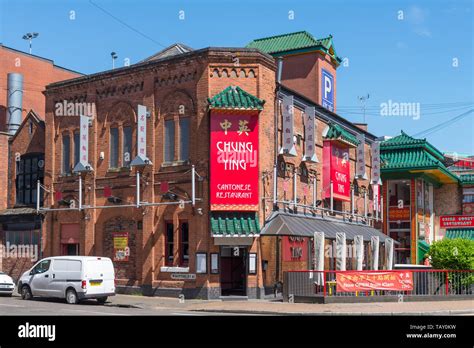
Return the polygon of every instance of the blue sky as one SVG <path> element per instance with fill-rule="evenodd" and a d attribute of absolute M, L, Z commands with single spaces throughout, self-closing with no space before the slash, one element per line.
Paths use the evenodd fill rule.
<path fill-rule="evenodd" d="M 363 118 L 358 96 L 369 94 L 366 105 L 369 130 L 377 135 L 397 135 L 402 128 L 409 134 L 416 134 L 474 108 L 473 65 L 473 4 L 471 0 L 393 1 L 362 0 L 358 1 L 263 1 L 231 0 L 225 1 L 91 0 L 152 40 L 145 38 L 91 4 L 89 0 L 0 0 L 0 42 L 7 46 L 26 51 L 29 45 L 21 37 L 27 32 L 39 32 L 40 36 L 34 41 L 32 53 L 55 60 L 56 64 L 85 73 L 97 72 L 111 68 L 110 51 L 118 52 L 117 65 L 122 65 L 127 57 L 132 64 L 175 42 L 180 42 L 195 48 L 211 46 L 241 47 L 256 38 L 296 31 L 305 30 L 317 37 L 324 37 L 332 33 L 338 54 L 348 59 L 348 66 L 340 66 L 337 71 L 337 97 L 338 113 L 354 122 L 361 122 Z M 461 120 L 428 135 L 428 140 L 443 151 L 474 154 L 474 116 L 472 113 Z M 420 116 L 380 116 L 380 105 L 389 101 L 401 103 L 420 103 Z"/>

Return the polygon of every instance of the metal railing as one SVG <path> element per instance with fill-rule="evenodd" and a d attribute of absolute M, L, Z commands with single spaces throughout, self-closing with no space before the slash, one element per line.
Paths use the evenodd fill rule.
<path fill-rule="evenodd" d="M 284 273 L 284 297 L 292 296 L 309 297 L 318 297 L 337 296 L 341 297 L 362 296 L 395 296 L 399 295 L 410 296 L 469 296 L 474 298 L 474 270 L 419 270 L 408 269 L 404 270 L 377 270 L 355 271 L 316 271 L 312 270 L 302 271 L 288 271 Z M 342 277 L 359 277 L 365 279 L 372 277 L 386 277 L 387 280 L 392 279 L 402 272 L 410 278 L 409 290 L 384 290 L 382 286 L 378 288 L 375 284 L 368 285 L 358 287 L 358 281 L 353 279 L 350 283 L 355 285 L 353 291 L 341 291 L 342 286 L 338 286 L 338 281 L 341 281 Z"/>

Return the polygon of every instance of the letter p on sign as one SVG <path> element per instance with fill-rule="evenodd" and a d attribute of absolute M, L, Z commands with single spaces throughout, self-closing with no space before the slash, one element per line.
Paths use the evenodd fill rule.
<path fill-rule="evenodd" d="M 324 98 L 327 99 L 328 99 L 330 94 L 332 90 L 332 82 L 328 76 L 324 76 Z"/>

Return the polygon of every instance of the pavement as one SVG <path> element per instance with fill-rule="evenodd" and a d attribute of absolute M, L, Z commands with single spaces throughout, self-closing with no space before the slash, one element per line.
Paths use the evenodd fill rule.
<path fill-rule="evenodd" d="M 224 301 L 218 300 L 187 300 L 181 301 L 176 298 L 151 297 L 128 295 L 117 295 L 109 298 L 106 304 L 102 305 L 94 300 L 88 300 L 76 305 L 70 305 L 59 299 L 36 299 L 29 301 L 22 300 L 16 293 L 13 297 L 0 297 L 0 315 L 93 315 L 114 316 L 155 315 L 188 316 L 252 315 L 381 315 L 474 315 L 474 300 L 415 302 L 347 303 L 315 304 L 289 303 L 273 300 Z"/>

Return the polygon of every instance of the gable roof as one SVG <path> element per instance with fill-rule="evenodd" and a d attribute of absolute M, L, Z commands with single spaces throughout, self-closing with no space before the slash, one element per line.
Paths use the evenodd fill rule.
<path fill-rule="evenodd" d="M 273 55 L 284 55 L 317 50 L 318 51 L 322 51 L 330 56 L 335 64 L 339 65 L 342 60 L 337 54 L 334 45 L 332 35 L 321 39 L 317 39 L 307 31 L 300 31 L 298 32 L 290 33 L 257 39 L 249 43 L 246 47 L 249 48 L 256 48 L 266 53 Z"/>
<path fill-rule="evenodd" d="M 229 86 L 222 91 L 211 98 L 208 98 L 209 108 L 212 109 L 229 109 L 252 110 L 262 110 L 264 105 L 265 101 L 260 99 L 245 91 L 237 86 Z"/>
<path fill-rule="evenodd" d="M 190 47 L 180 43 L 176 43 L 169 46 L 149 57 L 141 61 L 141 62 L 145 62 L 174 56 L 193 51 L 194 49 Z"/>
<path fill-rule="evenodd" d="M 10 139 L 11 140 L 8 141 L 13 142 L 17 136 L 21 131 L 27 122 L 27 121 L 31 119 L 32 120 L 37 124 L 43 128 L 45 128 L 45 123 L 37 113 L 32 109 L 31 109 L 25 117 L 16 132 Z"/>

